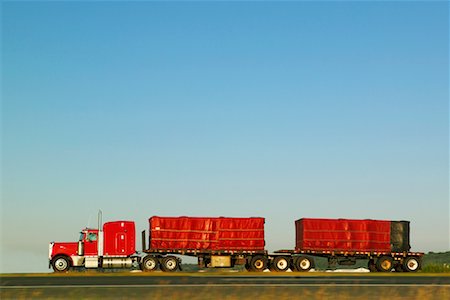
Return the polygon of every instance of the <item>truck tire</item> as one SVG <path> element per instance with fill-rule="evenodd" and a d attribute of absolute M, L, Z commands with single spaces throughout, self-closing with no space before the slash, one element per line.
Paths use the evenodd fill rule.
<path fill-rule="evenodd" d="M 52 261 L 52 267 L 55 272 L 67 272 L 71 266 L 71 262 L 69 258 L 69 257 L 61 255 L 60 256 L 56 256 Z"/>
<path fill-rule="evenodd" d="M 268 264 L 268 258 L 262 255 L 256 255 L 250 259 L 250 270 L 254 272 L 261 272 L 263 271 L 267 268 Z"/>
<path fill-rule="evenodd" d="M 159 266 L 159 261 L 157 257 L 150 255 L 148 255 L 144 257 L 142 264 L 142 271 L 147 272 L 151 272 L 157 270 Z"/>
<path fill-rule="evenodd" d="M 403 269 L 407 272 L 416 272 L 421 269 L 421 261 L 420 259 L 416 257 L 411 256 L 404 259 L 403 264 Z"/>
<path fill-rule="evenodd" d="M 177 257 L 173 256 L 166 256 L 168 257 L 164 257 L 161 262 L 161 270 L 165 272 L 174 272 L 178 270 L 179 268 L 179 262 Z"/>
<path fill-rule="evenodd" d="M 290 265 L 290 260 L 288 257 L 282 256 L 278 256 L 274 258 L 271 265 L 271 270 L 275 271 L 276 272 L 285 272 L 289 269 Z"/>
<path fill-rule="evenodd" d="M 305 256 L 300 256 L 294 260 L 294 267 L 296 271 L 305 272 L 306 272 L 314 268 L 314 261 L 312 258 Z"/>
<path fill-rule="evenodd" d="M 376 262 L 376 267 L 379 272 L 389 272 L 393 269 L 393 265 L 394 266 L 392 257 L 386 256 L 381 256 Z"/>

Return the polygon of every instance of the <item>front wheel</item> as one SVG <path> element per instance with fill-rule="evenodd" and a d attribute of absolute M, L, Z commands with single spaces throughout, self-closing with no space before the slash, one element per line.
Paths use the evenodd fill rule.
<path fill-rule="evenodd" d="M 52 266 L 54 271 L 57 272 L 64 272 L 68 271 L 71 265 L 70 259 L 66 256 L 56 256 L 52 261 Z"/>
<path fill-rule="evenodd" d="M 179 262 L 177 257 L 173 256 L 167 256 L 162 259 L 161 268 L 162 271 L 167 272 L 174 272 L 178 270 L 179 268 Z"/>

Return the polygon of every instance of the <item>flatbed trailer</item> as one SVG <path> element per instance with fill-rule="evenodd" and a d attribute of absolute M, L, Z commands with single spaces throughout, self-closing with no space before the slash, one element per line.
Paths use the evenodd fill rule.
<path fill-rule="evenodd" d="M 198 258 L 198 264 L 200 268 L 213 267 L 233 267 L 237 265 L 245 265 L 249 271 L 262 271 L 268 267 L 268 253 L 265 249 L 264 230 L 265 219 L 259 217 L 241 218 L 215 217 L 164 217 L 154 216 L 149 219 L 148 244 L 146 240 L 147 233 L 142 230 L 142 252 L 146 254 L 142 261 L 142 270 L 147 272 L 159 269 L 168 272 L 176 271 L 180 267 L 181 261 L 174 255 L 184 255 Z"/>

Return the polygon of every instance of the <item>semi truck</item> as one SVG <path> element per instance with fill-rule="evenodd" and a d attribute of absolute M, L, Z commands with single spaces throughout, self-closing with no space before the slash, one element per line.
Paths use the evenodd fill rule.
<path fill-rule="evenodd" d="M 304 218 L 295 221 L 296 237 L 294 249 L 282 249 L 269 253 L 265 246 L 264 229 L 265 219 L 261 217 L 240 218 L 220 217 L 164 217 L 156 216 L 149 218 L 149 229 L 141 232 L 142 250 L 136 251 L 136 231 L 134 222 L 125 220 L 113 221 L 102 224 L 100 212 L 98 229 L 88 228 L 82 229 L 78 242 L 50 242 L 49 247 L 49 266 L 56 272 L 65 272 L 76 269 L 139 269 L 145 272 L 160 270 L 166 272 L 174 272 L 181 269 L 181 256 L 189 256 L 196 257 L 200 268 L 227 268 L 242 265 L 250 272 L 261 272 L 267 270 L 278 272 L 292 271 L 305 272 L 315 268 L 315 257 L 327 257 L 330 268 L 339 265 L 354 265 L 359 260 L 367 260 L 369 271 L 389 272 L 393 270 L 400 272 L 415 272 L 421 269 L 422 252 L 410 252 L 409 237 L 409 221 L 401 221 L 330 219 Z"/>

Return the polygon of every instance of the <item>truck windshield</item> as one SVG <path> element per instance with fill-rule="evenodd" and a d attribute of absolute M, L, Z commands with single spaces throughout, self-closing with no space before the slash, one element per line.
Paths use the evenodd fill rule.
<path fill-rule="evenodd" d="M 85 233 L 81 232 L 80 233 L 79 241 L 82 241 L 84 236 L 84 234 Z"/>

